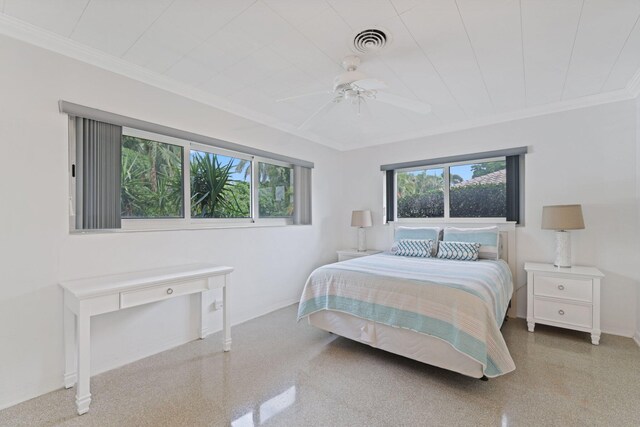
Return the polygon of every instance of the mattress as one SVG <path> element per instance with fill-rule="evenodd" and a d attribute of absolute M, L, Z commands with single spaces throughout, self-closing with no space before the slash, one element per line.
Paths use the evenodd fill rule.
<path fill-rule="evenodd" d="M 324 266 L 314 271 L 308 279 L 300 301 L 298 319 L 323 311 L 338 312 L 393 328 L 405 330 L 439 339 L 456 351 L 480 364 L 484 375 L 494 377 L 510 372 L 515 366 L 499 329 L 506 313 L 513 288 L 510 270 L 504 261 L 458 261 L 423 258 L 402 257 L 388 254 L 379 254 Z"/>

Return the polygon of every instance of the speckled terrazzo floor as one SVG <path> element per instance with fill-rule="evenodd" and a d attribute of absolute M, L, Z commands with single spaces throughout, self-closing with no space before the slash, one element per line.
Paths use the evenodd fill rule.
<path fill-rule="evenodd" d="M 515 372 L 485 383 L 384 352 L 317 330 L 303 322 L 295 323 L 296 306 L 291 306 L 233 328 L 233 349 L 231 353 L 222 353 L 220 334 L 187 344 L 92 378 L 93 399 L 90 412 L 82 417 L 75 414 L 74 389 L 53 392 L 0 412 L 0 426 L 259 426 L 459 426 L 640 426 L 640 350 L 631 339 L 604 335 L 599 346 L 592 346 L 586 334 L 538 326 L 534 334 L 527 333 L 524 320 L 510 320 L 502 330 L 517 367 Z"/>

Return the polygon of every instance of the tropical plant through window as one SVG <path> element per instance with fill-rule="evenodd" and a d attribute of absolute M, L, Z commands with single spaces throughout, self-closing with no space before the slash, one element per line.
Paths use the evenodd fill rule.
<path fill-rule="evenodd" d="M 398 217 L 405 218 L 417 218 L 444 217 L 444 169 L 442 168 L 402 172 L 397 172 L 397 207 Z"/>
<path fill-rule="evenodd" d="M 145 139 L 124 135 L 122 139 L 121 170 L 121 214 L 123 218 L 174 218 L 183 216 L 183 147 L 162 143 Z"/>
<path fill-rule="evenodd" d="M 121 199 L 122 217 L 127 219 L 144 218 L 178 218 L 184 216 L 183 165 L 183 147 L 126 135 L 122 137 L 121 176 Z M 191 216 L 205 218 L 250 218 L 251 182 L 249 161 L 200 151 L 191 151 L 190 156 L 191 198 Z"/>
<path fill-rule="evenodd" d="M 251 214 L 251 165 L 250 161 L 212 153 L 192 150 L 190 154 L 191 206 L 191 217 L 196 218 L 249 218 Z"/>
<path fill-rule="evenodd" d="M 260 162 L 258 166 L 259 217 L 292 217 L 294 206 L 293 193 L 293 169 L 289 167 L 279 166 Z"/>

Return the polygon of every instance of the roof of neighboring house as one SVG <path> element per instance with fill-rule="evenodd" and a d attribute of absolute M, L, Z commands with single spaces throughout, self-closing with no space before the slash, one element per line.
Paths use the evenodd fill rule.
<path fill-rule="evenodd" d="M 501 184 L 506 182 L 506 170 L 502 169 L 497 171 L 461 182 L 457 184 L 453 184 L 452 187 L 464 187 L 472 185 L 493 184 Z"/>

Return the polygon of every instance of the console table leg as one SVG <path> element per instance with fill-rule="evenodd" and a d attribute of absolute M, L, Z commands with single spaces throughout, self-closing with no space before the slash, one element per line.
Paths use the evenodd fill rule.
<path fill-rule="evenodd" d="M 88 411 L 91 400 L 90 385 L 90 316 L 81 305 L 77 318 L 78 363 L 78 377 L 76 399 L 77 411 L 80 416 Z"/>
<path fill-rule="evenodd" d="M 231 350 L 230 318 L 229 301 L 230 275 L 226 275 L 225 280 L 225 285 L 223 289 L 223 333 L 224 337 L 223 346 L 223 350 L 226 352 Z"/>
<path fill-rule="evenodd" d="M 77 379 L 77 375 L 76 368 L 77 370 L 76 357 L 77 350 L 76 327 L 76 316 L 66 305 L 64 308 L 64 329 L 65 351 L 65 361 L 64 384 L 67 389 L 72 388 L 76 383 Z"/>
<path fill-rule="evenodd" d="M 200 292 L 200 323 L 199 338 L 204 339 L 208 334 L 208 329 L 206 325 L 207 314 L 208 310 L 208 305 L 210 302 L 207 296 L 212 292 Z"/>

